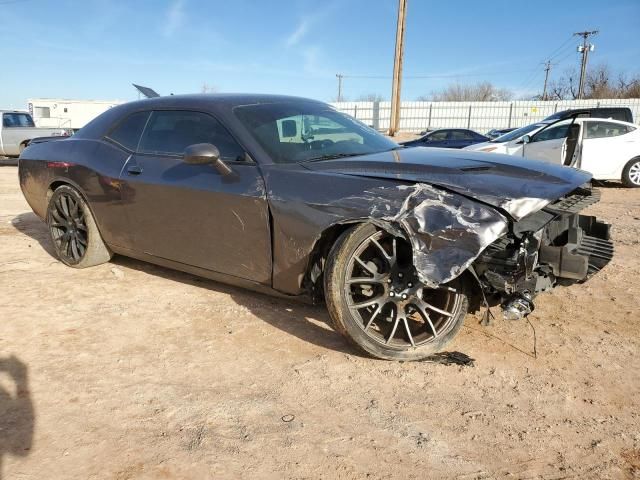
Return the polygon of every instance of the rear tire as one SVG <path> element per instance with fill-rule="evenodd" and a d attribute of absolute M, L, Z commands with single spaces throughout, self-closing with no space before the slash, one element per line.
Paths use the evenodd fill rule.
<path fill-rule="evenodd" d="M 56 189 L 49 200 L 47 215 L 47 222 L 54 247 L 58 256 L 63 263 L 74 268 L 84 268 L 108 262 L 111 258 L 112 254 L 102 239 L 93 216 L 87 204 L 77 190 L 69 186 L 65 185 Z"/>
<path fill-rule="evenodd" d="M 325 275 L 325 297 L 328 310 L 336 330 L 367 354 L 380 359 L 409 361 L 422 359 L 442 350 L 455 336 L 463 324 L 468 308 L 468 301 L 459 279 L 433 290 L 423 285 L 418 278 L 413 263 L 410 244 L 368 224 L 361 224 L 343 233 L 329 252 Z"/>
<path fill-rule="evenodd" d="M 626 186 L 632 188 L 640 188 L 640 157 L 635 157 L 626 164 L 623 170 L 622 177 L 622 183 Z"/>

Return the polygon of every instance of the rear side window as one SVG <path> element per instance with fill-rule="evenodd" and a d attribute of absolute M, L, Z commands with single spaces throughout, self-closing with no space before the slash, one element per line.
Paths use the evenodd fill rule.
<path fill-rule="evenodd" d="M 473 140 L 474 138 L 473 134 L 471 132 L 462 130 L 455 130 L 451 132 L 451 137 L 449 137 L 453 140 Z"/>
<path fill-rule="evenodd" d="M 35 127 L 34 123 L 30 115 L 23 113 L 3 113 L 3 127 L 9 128 L 14 127 Z"/>
<path fill-rule="evenodd" d="M 138 112 L 130 115 L 117 125 L 107 136 L 110 139 L 131 151 L 136 151 L 139 141 L 149 116 L 150 112 Z"/>
<path fill-rule="evenodd" d="M 600 121 L 585 122 L 586 126 L 584 137 L 586 139 L 613 137 L 623 135 L 634 130 L 635 128 L 630 126 L 618 124 L 612 122 Z"/>
<path fill-rule="evenodd" d="M 433 141 L 443 141 L 447 139 L 448 131 L 438 131 L 440 132 L 435 132 L 427 136 L 425 140 L 428 142 Z"/>
<path fill-rule="evenodd" d="M 630 110 L 625 108 L 615 108 L 611 109 L 598 109 L 590 116 L 594 117 L 611 119 L 615 120 L 631 122 L 632 118 Z"/>
<path fill-rule="evenodd" d="M 139 151 L 152 154 L 168 154 L 181 155 L 188 146 L 201 143 L 209 143 L 215 145 L 220 152 L 221 158 L 228 161 L 244 160 L 244 151 L 222 125 L 212 116 L 201 112 L 181 111 L 154 111 L 141 141 Z"/>

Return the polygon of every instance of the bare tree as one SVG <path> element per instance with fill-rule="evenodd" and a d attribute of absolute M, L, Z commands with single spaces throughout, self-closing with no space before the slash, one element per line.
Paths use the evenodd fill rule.
<path fill-rule="evenodd" d="M 380 94 L 374 93 L 367 93 L 369 94 L 364 94 L 358 97 L 356 101 L 378 102 L 386 100 L 384 96 Z"/>
<path fill-rule="evenodd" d="M 202 86 L 201 89 L 201 93 L 215 93 L 219 92 L 219 88 L 214 85 L 209 85 L 209 84 L 205 82 Z"/>
<path fill-rule="evenodd" d="M 614 81 L 615 76 L 610 68 L 605 64 L 599 64 L 589 69 L 585 78 L 585 86 L 584 99 L 626 98 L 640 98 L 640 74 L 629 78 L 625 73 L 618 73 L 617 77 Z M 577 69 L 573 68 L 565 71 L 563 75 L 555 81 L 550 82 L 548 93 L 548 99 L 553 100 L 577 99 L 579 77 Z"/>
<path fill-rule="evenodd" d="M 484 81 L 476 84 L 468 85 L 461 84 L 457 82 L 446 87 L 439 91 L 434 92 L 428 96 L 422 96 L 417 99 L 420 101 L 499 101 L 511 99 L 513 95 L 509 90 L 496 87 L 491 82 Z"/>

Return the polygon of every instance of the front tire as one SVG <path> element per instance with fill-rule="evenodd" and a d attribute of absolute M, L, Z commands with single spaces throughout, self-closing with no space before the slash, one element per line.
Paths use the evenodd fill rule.
<path fill-rule="evenodd" d="M 640 157 L 635 157 L 626 164 L 623 170 L 622 177 L 622 181 L 625 186 L 632 188 L 636 188 L 640 187 Z"/>
<path fill-rule="evenodd" d="M 361 224 L 345 232 L 337 241 L 329 254 L 325 274 L 325 296 L 328 309 L 336 329 L 359 348 L 373 357 L 390 360 L 420 360 L 442 350 L 455 336 L 461 327 L 468 309 L 468 300 L 462 289 L 462 282 L 457 280 L 434 289 L 426 287 L 419 279 L 412 260 L 411 247 L 407 242 L 369 224 Z"/>
<path fill-rule="evenodd" d="M 111 258 L 112 254 L 102 239 L 93 216 L 87 204 L 77 190 L 69 186 L 65 185 L 56 189 L 49 200 L 47 215 L 47 222 L 54 247 L 58 256 L 63 263 L 74 268 L 84 268 L 108 262 Z"/>

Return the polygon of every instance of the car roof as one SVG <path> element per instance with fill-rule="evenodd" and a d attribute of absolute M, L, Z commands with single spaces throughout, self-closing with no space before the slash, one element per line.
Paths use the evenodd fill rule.
<path fill-rule="evenodd" d="M 572 120 L 576 123 L 593 122 L 605 122 L 618 124 L 628 126 L 632 126 L 638 129 L 638 125 L 628 122 L 613 119 L 609 118 L 589 117 L 577 117 Z M 558 120 L 554 123 L 571 122 L 572 118 L 567 118 L 562 120 Z"/>
<path fill-rule="evenodd" d="M 214 104 L 219 105 L 236 106 L 266 103 L 295 102 L 307 102 L 323 104 L 323 102 L 307 98 L 283 95 L 240 93 L 218 93 L 216 94 L 196 94 L 174 95 L 164 96 L 151 98 L 130 102 L 123 104 L 132 109 L 141 108 L 172 108 L 191 107 L 195 105 Z"/>
<path fill-rule="evenodd" d="M 429 130 L 425 135 L 425 136 L 436 132 L 443 131 L 459 130 L 472 132 L 481 135 L 483 135 L 474 130 L 469 128 L 459 127 L 448 127 L 446 128 L 438 128 L 433 130 Z"/>

